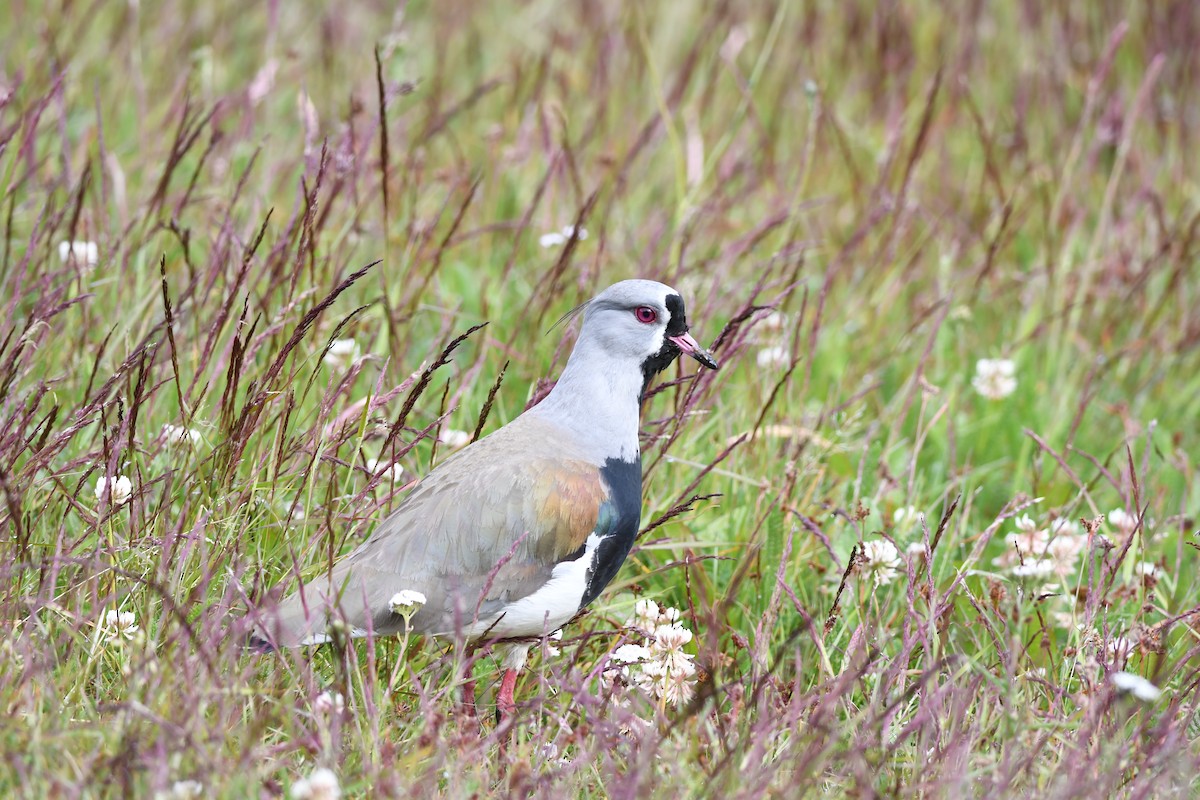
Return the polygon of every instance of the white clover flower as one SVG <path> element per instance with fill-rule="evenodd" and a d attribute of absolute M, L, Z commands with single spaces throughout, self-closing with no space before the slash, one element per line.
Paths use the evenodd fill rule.
<path fill-rule="evenodd" d="M 626 624 L 638 630 L 645 639 L 643 643 L 627 643 L 616 649 L 610 656 L 613 662 L 623 665 L 619 671 L 625 682 L 665 702 L 679 705 L 687 702 L 693 696 L 696 671 L 692 656 L 683 650 L 693 640 L 693 633 L 682 624 L 680 610 L 673 608 L 661 609 L 653 600 L 643 599 L 635 603 L 634 614 Z"/>
<path fill-rule="evenodd" d="M 344 712 L 345 706 L 344 696 L 339 692 L 326 690 L 318 694 L 314 700 L 313 707 L 316 712 L 323 715 L 340 715 Z"/>
<path fill-rule="evenodd" d="M 337 367 L 351 364 L 359 359 L 361 352 L 358 343 L 351 338 L 333 340 L 323 357 L 324 363 L 332 367 Z"/>
<path fill-rule="evenodd" d="M 1111 675 L 1111 680 L 1114 686 L 1120 691 L 1128 693 L 1136 698 L 1145 702 L 1153 702 L 1159 699 L 1162 694 L 1161 689 L 1141 676 L 1136 674 L 1124 671 L 1117 671 Z"/>
<path fill-rule="evenodd" d="M 389 599 L 389 607 L 392 613 L 407 617 L 417 610 L 427 602 L 426 596 L 422 593 L 418 591 L 406 589 L 396 593 Z"/>
<path fill-rule="evenodd" d="M 1109 512 L 1107 516 L 1109 523 L 1113 525 L 1117 530 L 1126 535 L 1132 532 L 1137 526 L 1138 521 L 1136 516 L 1128 513 L 1124 509 L 1118 508 Z"/>
<path fill-rule="evenodd" d="M 1117 636 L 1110 639 L 1106 646 L 1106 653 L 1110 662 L 1115 663 L 1119 662 L 1124 663 L 1134 651 L 1137 646 L 1136 642 L 1128 638 L 1121 636 Z"/>
<path fill-rule="evenodd" d="M 84 267 L 94 267 L 98 262 L 98 247 L 95 242 L 85 241 L 64 241 L 59 244 L 58 249 L 60 260 L 65 264 L 72 264 Z"/>
<path fill-rule="evenodd" d="M 612 652 L 611 658 L 616 661 L 623 664 L 633 664 L 648 661 L 652 656 L 650 649 L 642 645 L 630 643 L 622 645 Z"/>
<path fill-rule="evenodd" d="M 766 368 L 784 366 L 788 366 L 791 362 L 791 358 L 788 348 L 781 346 L 772 346 L 761 349 L 757 354 L 756 361 L 758 368 Z"/>
<path fill-rule="evenodd" d="M 1012 360 L 1004 359 L 979 359 L 976 364 L 976 373 L 972 380 L 972 385 L 977 393 L 989 400 L 999 400 L 1011 395 L 1017 387 L 1017 381 L 1015 377 L 1015 365 Z"/>
<path fill-rule="evenodd" d="M 204 793 L 204 785 L 198 781 L 192 780 L 175 781 L 169 790 L 156 792 L 154 796 L 155 800 L 189 800 L 202 797 Z"/>
<path fill-rule="evenodd" d="M 336 774 L 330 769 L 322 767 L 316 769 L 306 778 L 296 781 L 291 788 L 291 795 L 294 800 L 338 800 L 341 796 L 341 788 Z"/>
<path fill-rule="evenodd" d="M 653 646 L 658 650 L 669 651 L 678 651 L 693 640 L 693 635 L 691 631 L 677 624 L 662 624 L 655 629 Z"/>
<path fill-rule="evenodd" d="M 652 692 L 656 698 L 678 705 L 687 702 L 692 697 L 696 671 L 690 657 L 686 656 L 682 658 L 670 658 L 666 657 L 652 659 L 642 664 L 638 672 L 630 676 L 632 682 L 647 692 Z"/>
<path fill-rule="evenodd" d="M 862 553 L 867 560 L 866 569 L 870 572 L 876 586 L 888 584 L 894 581 L 899 575 L 898 569 L 903 563 L 899 552 L 893 543 L 884 539 L 876 539 L 863 543 Z"/>
<path fill-rule="evenodd" d="M 1081 527 L 1078 522 L 1065 518 L 1058 518 L 1051 523 L 1047 531 L 1054 535 L 1079 535 L 1081 532 Z"/>
<path fill-rule="evenodd" d="M 1037 522 L 1027 514 L 1022 514 L 1013 520 L 1014 525 L 1021 533 L 1032 534 L 1038 530 Z"/>
<path fill-rule="evenodd" d="M 1077 561 L 1087 544 L 1086 536 L 1075 534 L 1061 533 L 1048 543 L 1044 551 L 1046 555 L 1053 565 L 1055 574 L 1064 578 L 1073 572 Z"/>
<path fill-rule="evenodd" d="M 785 330 L 788 326 L 788 317 L 786 313 L 777 310 L 773 310 L 760 319 L 759 324 L 766 332 L 779 333 Z"/>
<path fill-rule="evenodd" d="M 911 557 L 917 557 L 924 558 L 926 554 L 926 549 L 924 541 L 915 541 L 906 546 L 905 554 Z"/>
<path fill-rule="evenodd" d="M 661 687 L 660 696 L 668 703 L 681 706 L 690 701 L 694 695 L 694 669 L 690 674 L 676 669 L 667 673 L 661 681 Z"/>
<path fill-rule="evenodd" d="M 369 472 L 373 474 L 383 473 L 386 478 L 394 482 L 401 480 L 404 472 L 403 468 L 399 463 L 389 462 L 374 458 L 366 460 L 366 465 Z"/>
<path fill-rule="evenodd" d="M 1021 515 L 1014 520 L 1014 525 L 1018 528 L 1018 533 L 1010 533 L 1005 536 L 1006 548 L 1004 553 L 992 562 L 998 566 L 1014 568 L 1024 559 L 1045 557 L 1049 541 L 1049 530 L 1039 529 L 1036 522 L 1027 515 Z"/>
<path fill-rule="evenodd" d="M 442 444 L 446 445 L 452 449 L 458 449 L 464 447 L 470 442 L 471 434 L 465 431 L 447 428 L 441 431 L 438 435 L 438 442 Z"/>
<path fill-rule="evenodd" d="M 122 506 L 130 500 L 132 493 L 132 482 L 127 476 L 121 475 L 110 481 L 105 475 L 98 478 L 95 487 L 95 495 L 98 501 L 103 499 L 107 490 L 111 491 L 111 501 L 113 506 Z"/>
<path fill-rule="evenodd" d="M 99 631 L 104 640 L 111 643 L 135 639 L 140 630 L 136 615 L 132 612 L 125 612 L 110 609 L 105 612 L 98 625 Z"/>
<path fill-rule="evenodd" d="M 550 248 L 565 245 L 575 234 L 576 230 L 573 225 L 567 225 L 559 231 L 546 233 L 539 237 L 539 243 L 542 248 Z M 578 228 L 578 240 L 582 241 L 588 238 L 588 231 L 583 228 Z"/>
<path fill-rule="evenodd" d="M 1052 613 L 1051 617 L 1057 627 L 1062 629 L 1069 630 L 1075 625 L 1075 617 L 1073 613 L 1069 611 L 1057 611 Z"/>
<path fill-rule="evenodd" d="M 970 321 L 973 317 L 973 313 L 970 307 L 966 305 L 957 305 L 952 308 L 948 316 L 950 320 L 959 321 Z"/>
<path fill-rule="evenodd" d="M 1134 565 L 1133 573 L 1136 577 L 1147 577 L 1156 579 L 1161 577 L 1162 571 L 1156 564 L 1149 562 L 1139 562 Z"/>
<path fill-rule="evenodd" d="M 202 438 L 201 433 L 197 430 L 171 424 L 164 424 L 162 430 L 163 434 L 169 443 L 189 443 L 193 445 L 201 443 Z"/>
<path fill-rule="evenodd" d="M 678 608 L 672 607 L 666 607 L 661 610 L 658 617 L 658 621 L 659 625 L 677 625 L 681 624 L 681 619 L 682 613 Z"/>
<path fill-rule="evenodd" d="M 1055 570 L 1055 566 L 1054 562 L 1048 559 L 1040 558 L 1026 560 L 1024 563 L 1016 565 L 1012 568 L 1011 572 L 1013 576 L 1019 579 L 1029 579 L 1034 580 L 1044 578 L 1054 574 Z"/>
<path fill-rule="evenodd" d="M 693 640 L 693 633 L 680 625 L 660 625 L 656 630 L 653 642 L 650 647 L 652 656 L 664 664 L 671 675 L 685 673 L 689 676 L 694 675 L 695 671 L 692 661 L 692 656 L 682 649 Z"/>
<path fill-rule="evenodd" d="M 908 525 L 918 520 L 919 510 L 912 505 L 897 508 L 893 514 L 893 523 L 896 525 Z"/>
<path fill-rule="evenodd" d="M 650 599 L 640 599 L 635 603 L 633 615 L 626 621 L 626 626 L 634 628 L 645 635 L 652 635 L 659 622 L 661 612 L 657 603 Z"/>

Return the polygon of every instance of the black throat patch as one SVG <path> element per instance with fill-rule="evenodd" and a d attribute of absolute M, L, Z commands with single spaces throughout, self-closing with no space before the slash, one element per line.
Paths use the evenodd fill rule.
<path fill-rule="evenodd" d="M 680 295 L 671 293 L 664 299 L 669 318 L 662 347 L 642 363 L 643 383 L 639 397 L 639 401 L 644 398 L 650 383 L 656 375 L 665 369 L 681 354 L 680 349 L 667 337 L 683 335 L 688 332 L 684 303 Z"/>

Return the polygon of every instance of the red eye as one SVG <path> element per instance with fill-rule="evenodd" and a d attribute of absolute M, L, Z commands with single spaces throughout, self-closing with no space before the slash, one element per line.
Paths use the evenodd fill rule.
<path fill-rule="evenodd" d="M 656 310 L 648 306 L 640 306 L 635 309 L 634 314 L 638 321 L 647 324 L 654 323 L 658 316 Z"/>

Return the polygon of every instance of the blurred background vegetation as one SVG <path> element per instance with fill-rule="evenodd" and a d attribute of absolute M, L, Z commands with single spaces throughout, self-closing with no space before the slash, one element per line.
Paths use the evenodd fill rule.
<path fill-rule="evenodd" d="M 1200 409 L 1196 153 L 1200 151 L 1200 9 L 1193 3 L 436 3 L 8 2 L 0 13 L 0 488 L 4 791 L 21 796 L 147 796 L 195 779 L 213 796 L 282 795 L 317 765 L 333 769 L 347 794 L 733 795 L 1035 793 L 1189 794 L 1197 772 L 1195 527 Z M 489 432 L 516 415 L 564 362 L 571 340 L 550 324 L 609 283 L 635 275 L 669 282 L 684 294 L 696 338 L 716 345 L 721 373 L 673 372 L 645 409 L 645 535 L 610 591 L 566 633 L 561 656 L 537 659 L 519 691 L 523 718 L 510 739 L 459 714 L 455 654 L 434 643 L 383 642 L 263 658 L 241 651 L 246 616 L 290 580 L 360 540 L 464 430 Z M 601 676 L 637 596 L 682 609 L 701 671 L 697 700 L 678 709 L 624 694 Z M 1021 574 L 1020 524 L 1080 542 L 1069 565 L 1047 582 Z M 1014 389 L 988 397 L 973 385 L 983 359 L 1011 361 Z M 1118 692 L 1113 674 L 1141 674 L 1165 692 L 1147 705 Z M 130 478 L 128 502 L 95 490 L 103 476 Z M 497 665 L 485 657 L 474 669 L 486 709 Z M 342 712 L 317 708 L 323 690 L 343 694 Z M 485 321 L 447 360 L 437 358 L 455 338 Z M 481 413 L 506 364 L 490 415 Z"/>

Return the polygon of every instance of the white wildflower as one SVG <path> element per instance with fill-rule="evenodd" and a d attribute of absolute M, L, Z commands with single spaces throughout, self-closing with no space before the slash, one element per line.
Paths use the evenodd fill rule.
<path fill-rule="evenodd" d="M 693 635 L 691 631 L 677 624 L 661 624 L 654 631 L 654 646 L 658 649 L 665 651 L 677 651 L 692 641 Z"/>
<path fill-rule="evenodd" d="M 652 600 L 644 599 L 635 604 L 634 614 L 626 624 L 636 628 L 644 637 L 644 643 L 627 643 L 616 649 L 610 657 L 613 662 L 623 665 L 618 672 L 625 682 L 665 702 L 680 705 L 690 700 L 693 695 L 696 672 L 692 656 L 683 649 L 693 640 L 693 633 L 684 626 L 678 609 L 670 608 L 663 610 Z"/>
<path fill-rule="evenodd" d="M 907 526 L 912 524 L 918 520 L 919 510 L 913 506 L 905 506 L 896 509 L 893 514 L 893 523 L 896 525 L 902 525 Z"/>
<path fill-rule="evenodd" d="M 390 462 L 372 458 L 366 461 L 366 465 L 369 472 L 373 474 L 378 474 L 382 473 L 384 477 L 394 482 L 398 481 L 402 478 L 404 471 L 402 466 L 398 463 Z"/>
<path fill-rule="evenodd" d="M 692 656 L 682 649 L 693 640 L 693 633 L 680 625 L 661 625 L 656 629 L 651 648 L 652 655 L 665 664 L 669 673 L 674 674 L 685 672 L 690 676 L 695 672 L 692 662 Z"/>
<path fill-rule="evenodd" d="M 649 660 L 640 666 L 640 670 L 629 675 L 630 682 L 660 699 L 680 706 L 692 697 L 695 678 L 695 668 L 689 657 L 678 660 L 663 658 Z"/>
<path fill-rule="evenodd" d="M 358 343 L 352 338 L 332 340 L 322 360 L 328 365 L 334 367 L 351 364 L 360 358 L 360 349 Z"/>
<path fill-rule="evenodd" d="M 773 310 L 760 319 L 759 324 L 763 329 L 769 332 L 776 333 L 784 331 L 788 326 L 788 317 L 786 313 L 777 310 Z"/>
<path fill-rule="evenodd" d="M 626 626 L 634 628 L 646 635 L 652 635 L 659 622 L 661 612 L 657 603 L 650 599 L 640 599 L 635 603 L 633 615 L 626 621 Z"/>
<path fill-rule="evenodd" d="M 82 267 L 94 267 L 98 262 L 98 247 L 95 242 L 85 241 L 64 241 L 59 244 L 58 249 L 60 260 L 65 264 L 71 264 Z"/>
<path fill-rule="evenodd" d="M 1162 693 L 1161 689 L 1141 676 L 1136 674 L 1124 671 L 1119 671 L 1111 674 L 1111 680 L 1114 686 L 1120 691 L 1129 693 L 1136 698 L 1145 702 L 1153 702 L 1159 699 Z"/>
<path fill-rule="evenodd" d="M 193 445 L 201 443 L 202 438 L 201 433 L 197 430 L 165 423 L 161 431 L 169 443 L 189 443 Z"/>
<path fill-rule="evenodd" d="M 1017 381 L 1015 377 L 1015 365 L 1012 360 L 1004 359 L 979 359 L 976 364 L 976 373 L 972 380 L 972 385 L 976 392 L 990 400 L 999 400 L 1011 395 L 1017 387 Z"/>
<path fill-rule="evenodd" d="M 1137 526 L 1138 522 L 1137 517 L 1127 512 L 1123 509 L 1118 508 L 1111 511 L 1107 516 L 1109 523 L 1122 533 L 1127 535 L 1133 531 Z"/>
<path fill-rule="evenodd" d="M 761 349 L 756 356 L 756 363 L 759 368 L 764 368 L 786 366 L 790 364 L 791 360 L 789 351 L 786 347 L 780 346 L 772 346 Z"/>
<path fill-rule="evenodd" d="M 924 558 L 926 554 L 926 547 L 924 541 L 915 541 L 906 546 L 905 554 L 911 557 L 915 557 Z"/>
<path fill-rule="evenodd" d="M 1006 548 L 1004 553 L 992 562 L 1001 567 L 1015 567 L 1024 559 L 1045 557 L 1049 539 L 1049 530 L 1038 528 L 1036 521 L 1027 515 L 1021 515 L 1014 520 L 1014 525 L 1018 528 L 1018 533 L 1010 533 L 1005 536 Z"/>
<path fill-rule="evenodd" d="M 132 612 L 108 609 L 101 619 L 98 626 L 101 636 L 108 642 L 118 642 L 122 640 L 133 640 L 140 630 L 136 615 Z"/>
<path fill-rule="evenodd" d="M 1057 627 L 1065 630 L 1069 630 L 1076 625 L 1074 612 L 1066 611 L 1056 611 L 1051 614 L 1052 620 Z"/>
<path fill-rule="evenodd" d="M 948 314 L 949 319 L 956 321 L 970 321 L 973 317 L 973 313 L 970 307 L 966 304 L 954 306 Z"/>
<path fill-rule="evenodd" d="M 426 596 L 422 593 L 418 591 L 406 589 L 396 593 L 389 599 L 389 607 L 392 613 L 404 616 L 408 616 L 413 613 L 427 602 Z"/>
<path fill-rule="evenodd" d="M 1065 518 L 1058 518 L 1051 523 L 1048 529 L 1051 534 L 1056 535 L 1079 535 L 1081 532 L 1081 527 L 1078 522 Z"/>
<path fill-rule="evenodd" d="M 114 506 L 122 506 L 130 500 L 132 493 L 132 481 L 126 476 L 120 475 L 110 482 L 108 478 L 103 476 L 97 479 L 95 487 L 95 497 L 102 501 L 107 491 L 111 491 L 111 501 Z"/>
<path fill-rule="evenodd" d="M 661 610 L 658 619 L 659 625 L 679 625 L 681 618 L 681 612 L 678 608 L 672 607 L 666 607 Z"/>
<path fill-rule="evenodd" d="M 893 543 L 884 539 L 876 539 L 864 543 L 862 549 L 863 554 L 867 561 L 867 568 L 874 580 L 876 586 L 888 584 L 894 581 L 899 575 L 898 569 L 903 563 L 899 552 Z"/>
<path fill-rule="evenodd" d="M 1037 531 L 1038 527 L 1036 522 L 1033 518 L 1026 514 L 1022 514 L 1013 520 L 1016 528 L 1023 533 L 1031 534 Z"/>
<path fill-rule="evenodd" d="M 291 788 L 291 796 L 296 800 L 338 800 L 341 796 L 341 788 L 336 774 L 330 769 L 322 767 L 316 769 L 306 778 L 296 781 Z"/>
<path fill-rule="evenodd" d="M 576 231 L 575 226 L 569 225 L 563 228 L 559 231 L 549 232 L 539 237 L 539 243 L 542 248 L 550 248 L 564 245 L 575 235 Z M 588 230 L 579 227 L 577 239 L 581 241 L 587 239 L 588 235 Z"/>
<path fill-rule="evenodd" d="M 1016 565 L 1012 568 L 1011 572 L 1013 576 L 1019 579 L 1032 579 L 1034 580 L 1044 578 L 1054 574 L 1055 570 L 1055 563 L 1049 559 L 1039 558 L 1026 560 L 1024 563 Z"/>
<path fill-rule="evenodd" d="M 154 796 L 155 800 L 189 800 L 202 797 L 204 793 L 204 785 L 198 781 L 192 780 L 182 780 L 174 783 L 169 790 L 156 792 Z"/>
<path fill-rule="evenodd" d="M 471 434 L 465 431 L 447 428 L 441 431 L 438 435 L 438 441 L 442 444 L 446 445 L 452 449 L 458 449 L 464 447 L 470 442 Z"/>
<path fill-rule="evenodd" d="M 314 700 L 313 706 L 315 711 L 319 714 L 326 715 L 340 715 L 344 712 L 345 704 L 344 696 L 339 692 L 326 690 L 318 694 Z"/>
<path fill-rule="evenodd" d="M 1074 572 L 1076 563 L 1087 544 L 1086 536 L 1075 534 L 1061 533 L 1049 542 L 1044 551 L 1048 559 L 1052 562 L 1054 574 L 1064 578 Z"/>
<path fill-rule="evenodd" d="M 1158 579 L 1161 575 L 1161 570 L 1156 564 L 1149 562 L 1139 562 L 1134 565 L 1133 571 L 1135 576 L 1146 578 Z"/>
<path fill-rule="evenodd" d="M 669 671 L 661 681 L 661 688 L 660 696 L 668 703 L 681 706 L 689 702 L 694 695 L 694 669 L 690 673 L 679 670 Z"/>
<path fill-rule="evenodd" d="M 611 658 L 616 661 L 623 664 L 633 664 L 648 661 L 652 656 L 650 649 L 642 645 L 630 643 L 622 645 L 612 652 Z"/>
<path fill-rule="evenodd" d="M 1124 663 L 1135 650 L 1137 643 L 1130 639 L 1122 636 L 1116 636 L 1109 640 L 1106 646 L 1106 651 L 1108 658 L 1111 663 Z"/>

